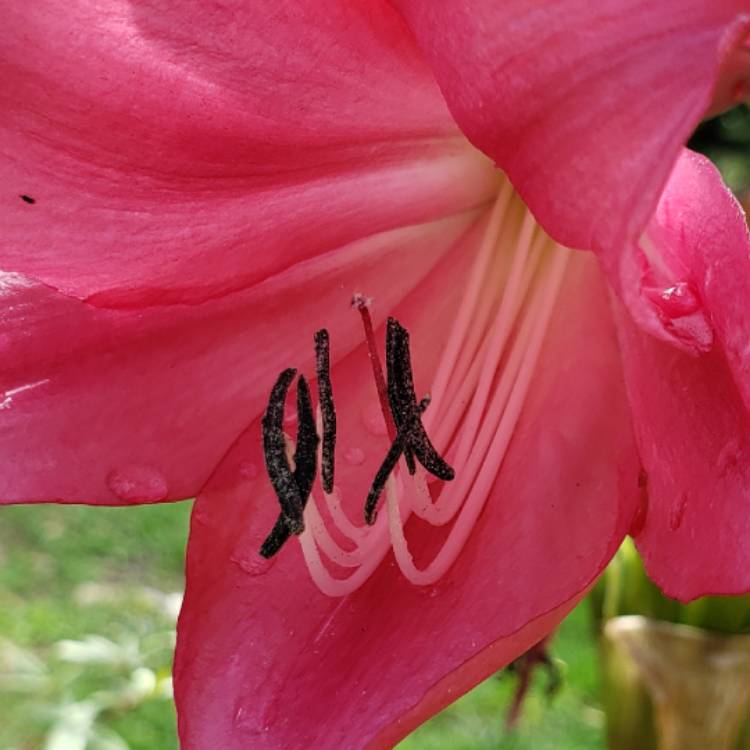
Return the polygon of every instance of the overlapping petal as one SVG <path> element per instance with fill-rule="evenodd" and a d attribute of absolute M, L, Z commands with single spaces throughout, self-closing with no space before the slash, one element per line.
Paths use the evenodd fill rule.
<path fill-rule="evenodd" d="M 252 10 L 243 2 L 109 3 L 105 11 L 95 2 L 46 0 L 33 6 L 9 7 L 0 32 L 4 84 L 0 93 L 3 200 L 3 240 L 0 268 L 25 274 L 71 295 L 110 307 L 197 301 L 242 288 L 296 262 L 375 232 L 441 217 L 476 203 L 475 187 L 461 147 L 443 143 L 458 134 L 433 81 L 394 11 L 385 6 L 362 7 L 340 2 L 277 3 Z M 34 198 L 33 206 L 18 196 Z"/>
<path fill-rule="evenodd" d="M 0 444 L 5 463 L 0 488 L 1 501 L 144 502 L 195 494 L 229 444 L 259 413 L 263 393 L 280 360 L 296 352 L 299 323 L 330 302 L 329 291 L 361 282 L 395 302 L 425 273 L 494 190 L 497 178 L 483 157 L 459 137 L 440 95 L 398 15 L 387 6 L 357 7 L 342 3 L 278 3 L 251 13 L 245 3 L 109 3 L 47 1 L 8 8 L 0 32 L 3 85 L 0 95 L 0 173 L 5 192 L 2 201 L 0 348 L 5 363 L 0 381 Z M 376 264 L 389 263 L 398 279 L 376 281 Z M 340 352 L 353 345 L 336 323 Z"/>
<path fill-rule="evenodd" d="M 453 115 L 470 140 L 504 168 L 536 216 L 553 237 L 572 247 L 600 250 L 610 264 L 629 240 L 636 239 L 650 218 L 680 149 L 711 104 L 720 64 L 750 29 L 750 4 L 745 0 L 701 0 L 652 2 L 568 0 L 552 3 L 530 3 L 525 0 L 449 0 L 437 3 L 426 0 L 392 0 L 405 17 L 430 62 Z M 726 74 L 741 74 L 729 66 Z"/>
<path fill-rule="evenodd" d="M 387 748 L 440 708 L 525 649 L 562 618 L 615 551 L 632 519 L 638 495 L 638 467 L 619 371 L 619 363 L 604 285 L 593 258 L 576 254 L 571 263 L 524 410 L 488 502 L 468 544 L 447 576 L 432 588 L 416 587 L 405 580 L 389 556 L 362 588 L 342 600 L 323 596 L 311 581 L 295 543 L 269 563 L 257 557 L 258 547 L 278 511 L 261 464 L 259 422 L 252 425 L 231 450 L 196 502 L 189 545 L 187 594 L 180 621 L 175 676 L 181 739 L 187 750 L 219 745 L 228 748 Z M 333 368 L 333 383 L 340 423 L 337 479 L 352 519 L 361 515 L 366 490 L 389 443 L 368 428 L 369 408 L 377 399 L 364 346 Z M 394 312 L 411 331 L 418 391 L 427 390 L 467 266 L 467 254 L 460 244 Z M 412 520 L 406 530 L 420 565 L 429 561 L 441 534 Z M 356 460 L 347 459 L 349 449 L 359 449 Z"/>
<path fill-rule="evenodd" d="M 744 216 L 713 166 L 704 158 L 686 151 L 675 167 L 648 232 L 661 261 L 680 282 L 688 285 L 695 299 L 690 314 L 700 316 L 711 335 L 707 351 L 685 351 L 644 332 L 623 309 L 618 316 L 626 378 L 643 464 L 648 476 L 649 505 L 642 531 L 636 537 L 650 575 L 670 595 L 685 600 L 704 594 L 741 593 L 750 589 L 747 511 L 750 507 L 750 364 L 750 238 Z"/>
<path fill-rule="evenodd" d="M 388 559 L 364 587 L 343 601 L 326 598 L 312 584 L 293 545 L 268 564 L 256 552 L 277 511 L 262 470 L 258 418 L 275 373 L 289 365 L 311 370 L 313 330 L 328 326 L 334 345 L 334 380 L 344 441 L 338 475 L 350 509 L 357 509 L 387 444 L 367 427 L 374 400 L 356 317 L 346 309 L 353 291 L 375 296 L 378 321 L 394 309 L 413 332 L 417 378 L 428 385 L 476 238 L 475 219 L 498 182 L 486 161 L 463 140 L 445 104 L 470 139 L 506 169 L 546 228 L 567 244 L 600 250 L 621 293 L 624 258 L 648 221 L 686 135 L 709 106 L 722 55 L 748 30 L 748 2 L 587 3 L 396 2 L 401 15 L 385 3 L 287 2 L 251 6 L 244 2 L 110 2 L 45 0 L 8 8 L 0 29 L 2 210 L 0 348 L 5 363 L 0 384 L 0 501 L 146 502 L 190 496 L 210 480 L 195 506 L 176 673 L 181 733 L 186 747 L 385 747 L 543 635 L 566 613 L 611 556 L 634 517 L 638 471 L 603 280 L 592 258 L 574 257 L 519 426 L 473 538 L 445 580 L 430 590 L 411 586 Z M 639 541 L 658 580 L 674 595 L 747 589 L 741 526 L 730 526 L 746 499 L 748 371 L 746 247 L 725 198 L 708 190 L 719 223 L 700 233 L 695 201 L 713 177 L 680 162 L 648 235 L 664 248 L 667 270 L 685 270 L 701 304 L 705 328 L 677 329 L 681 337 L 699 334 L 698 359 L 648 335 L 621 312 L 621 344 L 652 502 Z M 437 545 L 429 531 L 412 520 L 407 531 L 421 559 Z M 720 250 L 694 240 L 727 236 L 729 264 Z M 714 572 L 706 562 L 720 544 L 723 552 Z"/>
<path fill-rule="evenodd" d="M 619 320 L 625 371 L 641 455 L 647 476 L 648 501 L 643 528 L 635 537 L 650 576 L 667 595 L 684 601 L 703 595 L 745 593 L 750 587 L 750 549 L 748 545 L 750 494 L 750 418 L 720 350 L 695 358 L 642 332 L 624 312 Z"/>
<path fill-rule="evenodd" d="M 352 294 L 365 287 L 381 297 L 385 305 L 394 305 L 408 293 L 476 217 L 476 212 L 376 235 L 301 263 L 242 292 L 175 311 L 171 306 L 137 310 L 107 310 L 88 305 L 21 276 L 2 276 L 2 334 L 0 346 L 5 364 L 0 382 L 4 392 L 0 400 L 0 450 L 3 456 L 0 497 L 5 502 L 39 501 L 142 502 L 189 497 L 197 492 L 231 443 L 261 411 L 275 375 L 293 358 L 303 364 L 312 358 L 309 342 L 317 320 L 334 312 L 330 327 L 342 356 L 359 341 L 359 330 L 346 309 Z"/>
<path fill-rule="evenodd" d="M 677 161 L 648 230 L 660 253 L 677 278 L 689 282 L 696 291 L 706 318 L 712 327 L 717 347 L 722 350 L 737 387 L 743 397 L 746 407 L 750 410 L 750 234 L 743 209 L 724 183 L 716 167 L 705 157 L 685 150 Z"/>
<path fill-rule="evenodd" d="M 256 339 L 241 293 L 305 259 L 324 255 L 366 236 L 459 213 L 483 203 L 496 179 L 481 158 L 461 141 L 435 82 L 400 15 L 385 5 L 282 3 L 252 14 L 244 3 L 111 4 L 104 15 L 96 3 L 50 1 L 9 9 L 2 30 L 2 180 L 8 186 L 2 209 L 4 232 L 0 268 L 19 276 L 6 277 L 2 340 L 4 357 L 13 364 L 3 377 L 3 431 L 13 462 L 3 499 L 117 500 L 105 479 L 111 475 L 129 501 L 181 496 L 206 475 L 240 425 L 238 416 L 255 397 L 242 391 L 220 355 Z M 519 15 L 512 37 L 519 45 L 539 14 Z M 31 457 L 20 448 L 19 433 L 32 445 L 45 433 L 48 447 Z M 265 362 L 232 356 L 230 361 L 267 373 Z M 513 151 L 535 147 L 533 127 Z M 713 27 L 734 10 L 732 3 L 722 3 Z M 549 46 L 544 51 L 556 59 L 569 48 Z M 201 430 L 207 414 L 221 427 Z M 179 463 L 187 459 L 190 470 L 175 478 Z M 580 69 L 582 60 L 572 55 L 568 67 Z M 545 190 L 560 201 L 553 180 Z M 44 414 L 57 426 L 46 434 Z M 170 388 L 170 375 L 183 385 Z"/>

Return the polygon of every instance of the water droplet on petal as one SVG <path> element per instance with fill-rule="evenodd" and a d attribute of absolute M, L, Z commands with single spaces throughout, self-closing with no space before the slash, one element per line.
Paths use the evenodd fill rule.
<path fill-rule="evenodd" d="M 269 572 L 276 562 L 277 557 L 266 559 L 256 552 L 249 552 L 245 555 L 232 556 L 230 559 L 234 563 L 244 572 L 251 576 L 261 576 Z"/>
<path fill-rule="evenodd" d="M 347 450 L 344 457 L 347 462 L 348 463 L 353 466 L 359 466 L 363 464 L 365 460 L 365 453 L 359 447 L 354 447 Z"/>
<path fill-rule="evenodd" d="M 158 469 L 147 465 L 130 465 L 110 472 L 106 479 L 107 484 L 110 489 L 119 499 L 129 503 L 146 502 L 154 502 L 164 499 L 168 493 L 168 487 L 166 479 Z"/>
<path fill-rule="evenodd" d="M 430 586 L 424 586 L 419 589 L 419 593 L 426 598 L 433 599 L 440 595 L 440 587 L 436 585 L 432 585 Z"/>
<path fill-rule="evenodd" d="M 373 401 L 362 411 L 362 420 L 364 425 L 370 433 L 376 436 L 385 436 L 387 433 L 387 428 L 380 405 L 379 401 Z"/>
<path fill-rule="evenodd" d="M 662 288 L 644 287 L 644 293 L 653 305 L 666 332 L 676 340 L 699 352 L 709 352 L 713 344 L 713 330 L 696 290 L 690 282 L 681 281 Z"/>
<path fill-rule="evenodd" d="M 700 301 L 696 292 L 690 283 L 683 281 L 674 284 L 660 291 L 656 300 L 661 310 L 670 317 L 680 317 L 694 313 L 700 308 Z"/>
<path fill-rule="evenodd" d="M 255 479 L 258 475 L 259 471 L 257 466 L 254 462 L 250 461 L 242 461 L 239 466 L 239 473 L 242 478 L 250 480 Z"/>

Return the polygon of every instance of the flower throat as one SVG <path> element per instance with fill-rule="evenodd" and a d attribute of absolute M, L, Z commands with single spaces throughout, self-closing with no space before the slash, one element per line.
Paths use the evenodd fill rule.
<path fill-rule="evenodd" d="M 371 527 L 376 521 L 378 499 L 402 455 L 411 476 L 416 473 L 416 459 L 432 476 L 447 481 L 454 480 L 455 472 L 435 450 L 421 422 L 421 416 L 431 401 L 428 395 L 417 404 L 414 388 L 408 332 L 395 318 L 388 318 L 386 343 L 387 385 L 384 380 L 377 352 L 367 303 L 361 295 L 355 295 L 351 304 L 361 312 L 382 409 L 392 443 L 373 481 L 364 506 L 364 520 Z M 290 367 L 281 373 L 272 389 L 268 405 L 262 421 L 263 444 L 266 469 L 281 508 L 279 517 L 260 549 L 260 554 L 267 559 L 275 555 L 292 534 L 299 536 L 305 531 L 304 511 L 312 491 L 316 473 L 318 446 L 321 441 L 314 416 L 309 387 L 303 375 L 297 380 L 297 414 L 298 428 L 292 468 L 287 453 L 287 438 L 283 431 L 284 407 L 288 391 L 297 371 Z M 315 333 L 316 361 L 316 376 L 319 394 L 319 420 L 322 430 L 322 445 L 320 465 L 322 487 L 325 494 L 331 495 L 334 490 L 336 423 L 336 415 L 330 378 L 329 334 L 324 328 Z"/>
<path fill-rule="evenodd" d="M 352 521 L 336 481 L 337 422 L 330 373 L 330 339 L 324 328 L 315 334 L 318 407 L 314 409 L 307 380 L 292 368 L 282 371 L 272 389 L 262 424 L 263 446 L 267 472 L 280 506 L 279 516 L 260 549 L 260 555 L 270 559 L 295 535 L 312 579 L 323 593 L 337 597 L 352 593 L 369 579 L 391 549 L 401 573 L 415 586 L 433 585 L 447 573 L 464 547 L 488 499 L 521 414 L 567 264 L 569 251 L 550 240 L 506 181 L 487 219 L 450 333 L 432 381 L 431 393 L 418 401 L 413 378 L 409 332 L 393 317 L 386 324 L 386 374 L 379 360 L 368 300 L 356 294 L 351 303 L 361 316 L 381 410 L 390 444 L 362 502 L 363 522 Z M 417 567 L 407 542 L 405 527 L 412 513 L 432 527 L 449 527 L 441 547 L 427 567 Z M 284 404 L 296 376 L 297 435 L 294 440 L 284 432 Z M 377 513 L 384 494 L 384 512 Z"/>

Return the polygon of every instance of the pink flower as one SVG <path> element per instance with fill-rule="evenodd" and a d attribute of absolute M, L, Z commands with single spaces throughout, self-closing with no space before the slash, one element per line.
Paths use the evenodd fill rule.
<path fill-rule="evenodd" d="M 246 2 L 128 3 L 48 0 L 7 10 L 3 28 L 3 305 L 0 497 L 9 502 L 150 502 L 196 495 L 175 675 L 182 741 L 186 748 L 387 747 L 466 689 L 540 639 L 579 600 L 631 527 L 655 581 L 679 598 L 750 589 L 747 543 L 750 243 L 741 212 L 710 165 L 680 147 L 703 114 L 745 93 L 749 2 L 527 2 L 274 3 L 251 10 Z M 268 562 L 257 553 L 279 510 L 263 468 L 259 422 L 276 376 L 288 366 L 313 375 L 313 332 L 330 331 L 333 387 L 339 417 L 336 493 L 326 499 L 315 485 L 304 534 Z M 378 524 L 370 531 L 350 529 L 357 551 L 333 527 L 358 518 L 375 471 L 388 448 L 358 317 L 348 306 L 354 292 L 372 296 L 376 326 L 392 313 L 409 329 L 418 395 L 433 392 L 423 423 L 457 473 L 433 506 L 421 483 L 397 468 Z M 358 578 L 347 583 L 315 555 L 319 544 Z"/>

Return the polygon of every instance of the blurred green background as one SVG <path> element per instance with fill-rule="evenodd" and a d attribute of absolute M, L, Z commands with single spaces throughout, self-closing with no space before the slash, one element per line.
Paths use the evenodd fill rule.
<path fill-rule="evenodd" d="M 0 508 L 0 744 L 1 750 L 174 750 L 177 746 L 170 677 L 175 621 L 183 585 L 183 558 L 191 503 L 173 505 L 115 508 L 38 506 Z M 548 694 L 549 674 L 537 669 L 518 725 L 511 732 L 504 729 L 504 719 L 517 683 L 517 675 L 507 671 L 491 678 L 416 731 L 399 746 L 402 750 L 490 750 L 601 750 L 605 742 L 604 716 L 599 695 L 595 644 L 589 602 L 583 602 L 562 625 L 551 648 L 560 687 L 552 696 Z M 742 196 L 750 197 L 750 111 L 745 106 L 701 126 L 689 145 L 708 154 L 718 164 L 730 186 Z"/>
<path fill-rule="evenodd" d="M 44 506 L 0 508 L 0 749 L 5 750 L 176 750 L 175 713 L 168 689 L 174 626 L 182 583 L 183 557 L 191 503 L 173 505 L 109 508 Z M 598 749 L 603 748 L 603 716 L 598 702 L 595 650 L 588 613 L 583 605 L 563 624 L 553 647 L 558 669 L 562 670 L 562 686 L 554 697 L 547 696 L 548 675 L 542 670 L 535 676 L 518 730 L 508 735 L 503 728 L 505 712 L 517 683 L 513 674 L 502 674 L 488 680 L 417 731 L 400 746 L 404 750 L 481 750 L 501 747 L 509 750 Z"/>

